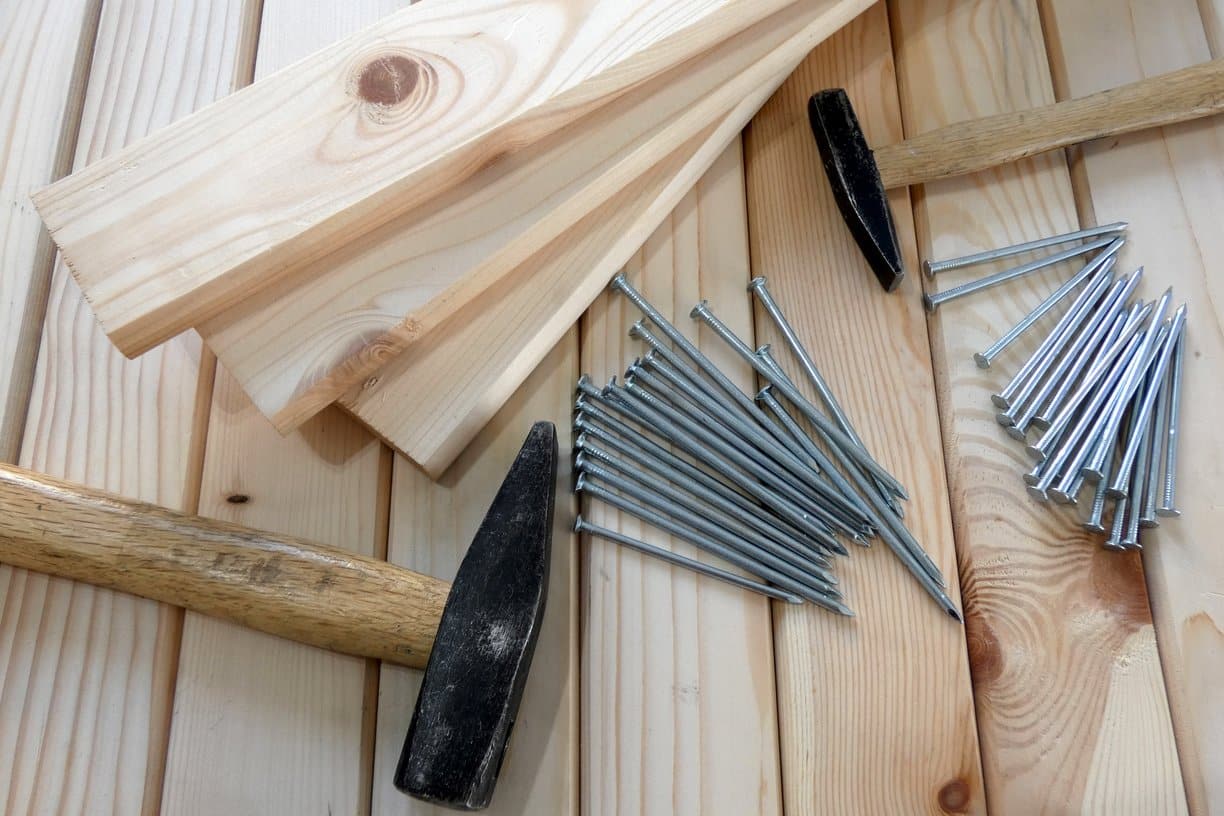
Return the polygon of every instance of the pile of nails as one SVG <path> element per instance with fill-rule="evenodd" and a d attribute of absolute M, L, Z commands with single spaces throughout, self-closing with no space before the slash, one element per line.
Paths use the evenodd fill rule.
<path fill-rule="evenodd" d="M 827 413 L 810 402 L 773 358 L 767 345 L 754 350 L 730 330 L 703 301 L 691 312 L 748 363 L 767 385 L 753 397 L 743 391 L 619 274 L 610 285 L 645 315 L 629 332 L 649 349 L 626 370 L 624 382 L 597 387 L 586 374 L 579 381 L 576 408 L 576 490 L 745 571 L 757 580 L 578 519 L 576 529 L 749 590 L 794 603 L 808 601 L 840 614 L 852 616 L 833 573 L 835 556 L 849 554 L 844 540 L 863 546 L 878 536 L 949 616 L 961 620 L 938 568 L 902 523 L 904 488 L 870 455 L 761 278 L 754 279 L 749 288 L 778 328 L 824 405 Z"/>
<path fill-rule="evenodd" d="M 1107 533 L 1103 546 L 1113 550 L 1140 549 L 1139 529 L 1158 526 L 1158 517 L 1180 515 L 1174 506 L 1178 426 L 1186 324 L 1185 304 L 1170 312 L 1171 288 L 1153 302 L 1131 301 L 1144 272 L 1142 267 L 1119 277 L 1114 269 L 1127 224 L 1117 223 L 946 261 L 926 264 L 928 274 L 1000 259 L 1059 244 L 1084 241 L 1062 252 L 927 298 L 928 307 L 1076 256 L 1100 251 L 991 347 L 973 357 L 980 368 L 988 368 L 1001 352 L 1060 303 L 1070 299 L 1070 305 L 1034 352 L 992 400 L 997 409 L 996 419 L 1009 436 L 1022 442 L 1037 464 L 1023 477 L 1030 495 L 1042 502 L 1081 506 L 1082 526 L 1092 532 Z"/>

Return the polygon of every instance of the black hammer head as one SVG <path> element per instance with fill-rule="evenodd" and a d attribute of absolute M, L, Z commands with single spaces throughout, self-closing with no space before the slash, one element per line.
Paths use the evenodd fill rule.
<path fill-rule="evenodd" d="M 526 681 L 544 611 L 548 581 L 558 453 L 555 427 L 550 422 L 535 423 L 494 499 L 458 571 L 441 618 L 394 781 L 399 789 L 415 797 L 459 810 L 477 810 L 488 806 Z"/>
<path fill-rule="evenodd" d="M 900 249 L 892 216 L 876 163 L 847 95 L 843 89 L 831 89 L 816 93 L 809 99 L 809 119 L 835 199 L 852 234 L 877 278 L 886 291 L 893 291 L 905 276 Z"/>

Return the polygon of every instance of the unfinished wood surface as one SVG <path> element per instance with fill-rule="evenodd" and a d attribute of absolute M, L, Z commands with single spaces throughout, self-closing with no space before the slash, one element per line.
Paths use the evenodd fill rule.
<path fill-rule="evenodd" d="M 373 681 L 378 664 L 293 643 L 189 612 L 185 619 L 164 794 L 169 813 L 245 813 L 278 814 L 368 812 L 372 750 Z M 267 424 L 223 366 L 218 366 L 201 490 L 200 513 L 383 557 L 391 460 L 380 443 L 340 411 L 326 410 L 289 437 L 282 437 Z M 396 0 L 327 6 L 295 0 L 264 0 L 255 75 L 263 76 L 395 10 Z"/>
<path fill-rule="evenodd" d="M 989 396 L 1034 348 L 1041 331 L 1035 330 L 983 372 L 971 358 L 1022 317 L 1073 270 L 1065 265 L 942 307 L 931 320 L 930 331 L 962 583 L 987 799 L 994 814 L 1185 813 L 1186 804 L 1142 570 L 1138 557 L 1107 552 L 1081 529 L 1076 518 L 1026 497 L 1020 477 L 1032 462 L 996 423 Z M 1054 101 L 1037 4 L 957 0 L 891 3 L 904 122 L 909 136 L 978 116 L 1024 109 Z M 1050 154 L 970 176 L 927 184 L 914 196 L 919 249 L 924 257 L 944 258 L 1066 231 L 1076 225 L 1074 200 L 1063 156 Z M 944 288 L 992 271 L 986 267 L 939 275 L 933 288 Z"/>
<path fill-rule="evenodd" d="M 354 244 L 313 263 L 307 271 L 272 286 L 199 326 L 204 339 L 260 408 L 282 431 L 291 429 L 365 379 L 389 359 L 431 331 L 574 224 L 693 137 L 721 119 L 747 96 L 760 95 L 813 46 L 816 37 L 838 24 L 830 15 L 852 16 L 866 4 L 863 0 L 802 0 L 706 53 L 638 88 L 560 132 L 488 166 L 437 201 L 411 211 Z M 689 165 L 687 187 L 694 183 L 706 167 Z"/>
<path fill-rule="evenodd" d="M 693 814 L 781 813 L 773 662 L 768 601 L 760 597 L 664 564 L 602 540 L 584 540 L 584 575 L 582 811 L 590 816 L 631 812 Z M 748 258 L 741 149 L 737 139 L 626 266 L 629 280 L 694 340 L 697 325 L 687 317 L 691 306 L 705 297 L 727 323 L 746 336 L 751 333 L 751 313 L 746 291 Z M 582 369 L 601 383 L 645 351 L 626 331 L 642 315 L 623 297 L 604 294 L 597 299 L 582 321 Z M 603 505 L 584 501 L 582 511 L 592 522 L 693 555 L 694 550 Z M 745 388 L 752 389 L 752 375 L 719 340 L 701 336 L 701 348 Z"/>
<path fill-rule="evenodd" d="M 62 181 L 36 196 L 37 205 L 110 338 L 127 354 L 137 354 L 238 302 L 298 266 L 353 240 L 457 185 L 485 165 L 571 123 L 637 86 L 705 51 L 796 0 L 551 0 L 435 0 L 401 11 L 327 48 L 96 168 Z"/>
<path fill-rule="evenodd" d="M 1192 812 L 1204 814 L 1224 813 L 1224 705 L 1218 680 L 1224 673 L 1224 559 L 1219 532 L 1224 525 L 1224 508 L 1217 498 L 1224 433 L 1216 418 L 1216 406 L 1224 396 L 1224 384 L 1219 373 L 1224 365 L 1224 242 L 1219 215 L 1224 209 L 1224 121 L 1218 118 L 1087 145 L 1081 150 L 1084 186 L 1076 194 L 1087 196 L 1100 223 L 1125 218 L 1131 225 L 1123 262 L 1147 266 L 1140 294 L 1151 299 L 1172 285 L 1176 302 L 1186 301 L 1189 309 L 1177 500 L 1183 518 L 1162 520 L 1160 529 L 1144 531 L 1144 563 L 1184 777 Z M 1046 7 L 1054 63 L 1067 93 L 1080 94 L 1203 62 L 1211 56 L 1198 6 L 1191 0 L 1093 0 L 1089 2 L 1052 1 Z"/>
<path fill-rule="evenodd" d="M 89 809 L 129 813 L 156 808 L 172 693 L 181 615 L 176 609 L 121 594 L 4 567 L 0 569 L 0 594 L 5 599 L 0 627 L 0 786 L 5 810 L 16 813 L 80 812 Z M 102 333 L 63 264 L 54 273 L 20 460 L 22 466 L 175 508 L 193 510 L 201 433 L 196 387 L 202 365 L 199 337 L 184 336 L 136 362 L 125 362 Z M 243 56 L 239 48 L 244 23 L 239 4 L 127 2 L 106 3 L 101 17 L 74 164 L 80 167 L 228 92 Z"/>
<path fill-rule="evenodd" d="M 546 419 L 556 424 L 561 452 L 547 604 L 533 663 L 489 815 L 551 814 L 574 816 L 578 813 L 579 692 L 578 673 L 579 596 L 578 579 L 579 551 L 572 529 L 575 503 L 571 491 L 571 410 L 578 358 L 578 332 L 572 329 L 527 379 L 520 389 L 437 483 L 401 456 L 395 459 L 388 560 L 447 580 L 451 579 L 533 422 Z M 420 685 L 421 673 L 384 664 L 379 675 L 377 738 L 374 757 L 373 812 L 382 816 L 451 813 L 408 797 L 393 787 L 392 780 Z"/>
<path fill-rule="evenodd" d="M 973 121 L 952 125 L 873 151 L 886 189 L 974 172 L 1081 142 L 1211 116 L 1224 110 L 1224 61 L 1208 61 L 1144 80 L 1107 87 L 1095 93 L 1030 110 L 997 114 Z"/>
<path fill-rule="evenodd" d="M 877 144 L 900 139 L 901 129 L 886 8 L 880 3 L 816 49 L 753 120 L 744 137 L 752 274 L 763 276 L 875 457 L 910 490 L 905 522 L 947 577 L 953 599 L 958 600 L 957 566 L 928 340 L 917 275 L 911 275 L 896 294 L 882 291 L 845 226 L 823 172 L 806 117 L 807 99 L 816 88 L 845 87 L 869 139 Z M 849 620 L 810 606 L 774 605 L 774 638 L 784 801 L 786 814 L 897 813 L 986 813 L 964 627 L 947 619 L 882 542 L 837 561 L 837 575 L 857 616 Z M 768 316 L 757 308 L 756 341 L 771 343 L 777 357 L 801 384 L 807 382 Z M 908 195 L 903 190 L 891 197 L 910 268 L 917 268 Z"/>
<path fill-rule="evenodd" d="M 0 269 L 0 461 L 13 461 L 17 457 L 36 358 L 54 255 L 52 245 L 30 201 L 29 194 L 67 172 L 72 159 L 85 80 L 101 4 L 98 0 L 60 0 L 42 3 L 7 3 L 0 7 L 0 30 L 6 32 L 0 43 L 0 131 Z"/>
<path fill-rule="evenodd" d="M 341 400 L 344 406 L 392 445 L 434 475 L 444 470 L 522 381 L 691 186 L 692 168 L 706 169 L 780 82 L 769 80 L 747 96 L 722 122 L 689 142 L 594 212 L 469 306 L 447 329 L 422 339 Z M 815 44 L 833 32 L 844 21 L 823 18 L 797 35 Z M 788 62 L 780 73 L 788 75 L 801 56 Z"/>

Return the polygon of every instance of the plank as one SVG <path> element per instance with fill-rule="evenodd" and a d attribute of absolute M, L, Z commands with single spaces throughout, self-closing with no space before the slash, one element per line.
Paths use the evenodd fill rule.
<path fill-rule="evenodd" d="M 515 814 L 578 814 L 579 690 L 578 676 L 579 598 L 578 575 L 579 551 L 571 530 L 575 503 L 572 494 L 570 413 L 578 360 L 578 331 L 571 329 L 439 481 L 433 481 L 401 456 L 395 458 L 388 560 L 450 581 L 533 421 L 550 420 L 556 424 L 561 453 L 547 605 L 532 668 L 489 814 L 496 816 Z M 391 783 L 420 685 L 420 673 L 384 664 L 380 673 L 373 785 L 373 812 L 379 814 L 441 814 L 449 812 L 404 796 Z"/>
<path fill-rule="evenodd" d="M 366 709 L 373 704 L 371 685 L 378 664 L 304 646 L 189 612 L 185 618 L 164 793 L 166 808 L 173 813 L 357 813 L 369 811 L 372 723 Z M 200 503 L 201 514 L 350 549 L 365 555 L 380 555 L 385 544 L 390 462 L 384 447 L 340 411 L 325 411 L 285 438 L 268 425 L 224 366 L 219 366 L 210 415 Z M 255 77 L 265 76 L 400 7 L 398 0 L 325 7 L 295 0 L 264 0 Z"/>
<path fill-rule="evenodd" d="M 614 197 L 477 300 L 446 329 L 422 339 L 341 400 L 341 404 L 375 432 L 435 476 L 444 469 L 573 322 L 691 186 L 692 168 L 707 168 L 779 83 L 766 81 L 747 97 L 714 129 L 695 138 Z M 797 36 L 814 46 L 842 24 L 823 17 Z M 779 73 L 787 75 L 802 56 L 794 56 Z"/>
<path fill-rule="evenodd" d="M 0 567 L 0 666 L 0 789 L 6 811 L 38 813 L 79 812 L 87 808 L 128 813 L 157 808 L 181 617 L 177 610 L 137 598 Z M 210 374 L 198 336 L 183 336 L 136 362 L 123 361 L 100 330 L 67 270 L 61 262 L 54 270 L 20 461 L 21 466 L 179 509 L 194 509 L 202 432 L 197 380 Z M 245 56 L 240 49 L 244 21 L 238 4 L 119 2 L 106 3 L 99 24 L 74 165 L 80 168 L 228 91 Z"/>
<path fill-rule="evenodd" d="M 111 339 L 128 355 L 138 354 L 248 296 L 255 289 L 454 187 L 482 166 L 554 132 L 674 66 L 680 65 L 796 0 L 583 0 L 560 6 L 538 0 L 466 0 L 462 3 L 431 2 L 401 11 L 327 48 L 103 165 L 60 182 L 35 197 L 39 209 Z M 132 240 L 132 229 L 155 233 L 157 240 Z"/>
<path fill-rule="evenodd" d="M 1196 478 L 1219 470 L 1216 453 L 1224 446 L 1224 434 L 1214 419 L 1212 406 L 1224 392 L 1224 328 L 1219 271 L 1224 262 L 1224 239 L 1212 214 L 1224 205 L 1224 122 L 1217 118 L 1086 145 L 1081 152 L 1084 183 L 1077 193 L 1088 197 L 1098 219 L 1127 218 L 1131 224 L 1125 258 L 1132 264 L 1146 263 L 1147 274 L 1140 294 L 1151 299 L 1172 284 L 1176 300 L 1188 303 L 1190 315 L 1182 412 L 1178 502 L 1185 515 L 1145 534 L 1144 563 L 1182 768 L 1192 813 L 1224 813 L 1224 770 L 1217 759 L 1224 751 L 1224 705 L 1211 679 L 1224 669 L 1224 559 L 1217 542 L 1224 511 L 1215 498 L 1211 478 Z M 1158 3 L 1115 0 L 1071 3 L 1047 2 L 1053 61 L 1065 84 L 1060 90 L 1077 95 L 1204 62 L 1212 57 L 1199 8 L 1192 0 Z"/>
<path fill-rule="evenodd" d="M 875 457 L 910 490 L 905 522 L 942 570 L 957 599 L 957 566 L 929 344 L 917 276 L 910 275 L 896 294 L 882 291 L 845 226 L 824 175 L 805 114 L 808 96 L 821 88 L 846 87 L 870 144 L 886 144 L 902 138 L 886 7 L 878 3 L 815 50 L 759 112 L 745 133 L 746 182 L 752 273 L 763 276 Z M 858 617 L 848 620 L 811 607 L 774 607 L 774 635 L 784 805 L 787 814 L 866 813 L 986 813 L 965 630 L 948 619 L 883 544 L 839 560 L 836 572 Z M 757 307 L 755 336 L 759 343 L 770 343 L 797 383 L 807 383 L 769 317 Z M 909 198 L 904 189 L 890 196 L 909 267 L 917 268 Z"/>
<path fill-rule="evenodd" d="M 653 560 L 601 540 L 584 541 L 584 635 L 582 645 L 582 811 L 591 816 L 621 812 L 704 814 L 781 813 L 770 611 L 765 599 Z M 631 281 L 736 380 L 750 389 L 753 378 L 717 339 L 698 335 L 686 312 L 703 297 L 734 328 L 748 334 L 752 317 L 745 290 L 748 260 L 741 147 L 737 139 L 625 267 Z M 626 332 L 641 315 L 625 299 L 604 293 L 595 301 L 581 323 L 582 368 L 598 382 L 618 373 L 643 350 Z M 596 523 L 691 554 L 693 550 L 602 505 L 584 502 L 582 513 Z"/>
<path fill-rule="evenodd" d="M 1141 565 L 1137 558 L 1108 553 L 1079 528 L 1073 516 L 1054 512 L 1025 496 L 1020 475 L 1029 465 L 1028 456 L 995 424 L 988 393 L 1033 350 L 1042 332 L 1033 331 L 984 373 L 971 358 L 1036 305 L 1069 272 L 1065 268 L 1049 270 L 980 295 L 944 305 L 929 324 L 963 590 L 987 799 L 994 813 L 1183 813 L 1186 805 Z M 979 116 L 1047 104 L 1054 99 L 1037 4 L 928 0 L 891 5 L 903 115 L 907 136 Z M 944 258 L 1058 233 L 1076 227 L 1075 204 L 1063 155 L 1049 154 L 966 177 L 925 184 L 914 196 L 919 249 L 924 257 Z M 989 272 L 992 267 L 939 276 L 932 292 Z"/>
<path fill-rule="evenodd" d="M 88 65 L 101 5 L 97 0 L 64 0 L 38 4 L 9 3 L 0 8 L 0 29 L 8 33 L 0 42 L 0 75 L 7 78 L 0 91 L 0 167 L 4 168 L 0 178 L 0 333 L 0 461 L 14 461 L 18 453 L 35 364 L 54 255 L 51 242 L 29 200 L 30 193 L 65 174 L 70 169 Z"/>
<path fill-rule="evenodd" d="M 866 3 L 837 0 L 802 0 L 696 59 L 639 87 L 563 131 L 488 166 L 437 201 L 410 211 L 361 241 L 316 261 L 304 273 L 278 283 L 199 326 L 206 342 L 276 426 L 287 431 L 376 372 L 382 364 L 436 328 L 623 187 L 732 110 L 747 95 L 757 95 L 812 46 L 807 24 L 818 19 L 824 31 L 831 13 L 852 14 Z M 689 165 L 687 187 L 697 180 L 706 167 Z"/>

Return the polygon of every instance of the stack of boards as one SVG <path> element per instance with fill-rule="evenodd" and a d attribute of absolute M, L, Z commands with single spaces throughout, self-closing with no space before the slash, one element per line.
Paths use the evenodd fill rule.
<path fill-rule="evenodd" d="M 128 356 L 137 356 L 183 331 L 196 329 L 266 417 L 286 434 L 335 401 L 434 477 L 449 465 L 810 50 L 870 4 L 865 0 L 424 0 L 37 193 L 34 202 L 109 338 Z"/>

